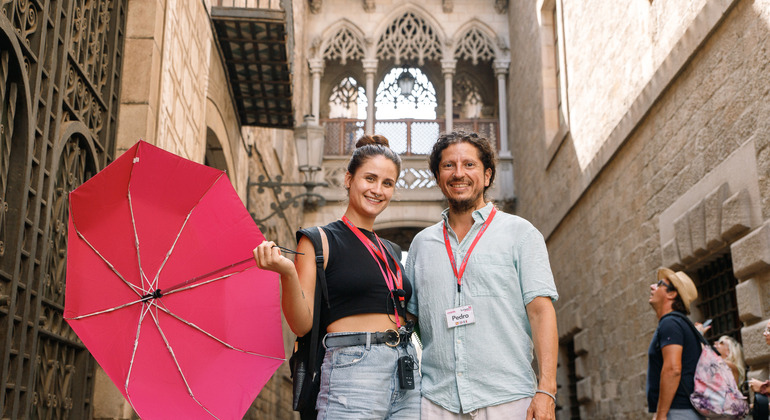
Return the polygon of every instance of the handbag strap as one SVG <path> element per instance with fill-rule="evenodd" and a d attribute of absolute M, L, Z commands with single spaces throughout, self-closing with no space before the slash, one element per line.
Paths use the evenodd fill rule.
<path fill-rule="evenodd" d="M 306 236 L 312 243 L 315 251 L 316 271 L 316 283 L 314 297 L 314 304 L 313 321 L 310 339 L 310 353 L 309 366 L 313 370 L 312 381 L 315 377 L 318 373 L 315 368 L 318 354 L 317 350 L 320 340 L 322 301 L 326 301 L 328 307 L 330 307 L 326 282 L 324 266 L 324 250 L 328 248 L 325 232 L 320 227 L 316 228 L 302 229 L 297 232 L 297 243 L 302 236 Z"/>

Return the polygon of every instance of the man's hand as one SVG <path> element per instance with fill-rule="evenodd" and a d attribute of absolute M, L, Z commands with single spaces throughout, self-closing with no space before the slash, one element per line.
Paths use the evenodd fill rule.
<path fill-rule="evenodd" d="M 527 420 L 555 420 L 555 401 L 548 395 L 541 393 L 536 393 L 532 399 L 525 418 Z"/>

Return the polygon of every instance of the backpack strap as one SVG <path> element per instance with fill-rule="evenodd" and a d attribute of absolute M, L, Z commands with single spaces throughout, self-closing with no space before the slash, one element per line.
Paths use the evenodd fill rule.
<path fill-rule="evenodd" d="M 697 340 L 706 346 L 710 346 L 710 345 L 703 335 L 699 332 L 690 319 L 685 315 L 677 311 L 673 311 L 668 314 L 673 315 L 685 321 L 695 335 Z"/>
<path fill-rule="evenodd" d="M 299 229 L 296 234 L 298 243 L 302 236 L 306 236 L 312 243 L 315 251 L 316 271 L 316 283 L 314 297 L 314 307 L 312 328 L 310 334 L 310 350 L 309 366 L 313 371 L 313 381 L 318 373 L 315 368 L 317 364 L 317 349 L 320 341 L 321 329 L 321 321 L 322 301 L 326 301 L 328 307 L 330 307 L 326 282 L 324 266 L 324 250 L 328 248 L 325 232 L 320 227 L 316 228 Z"/>

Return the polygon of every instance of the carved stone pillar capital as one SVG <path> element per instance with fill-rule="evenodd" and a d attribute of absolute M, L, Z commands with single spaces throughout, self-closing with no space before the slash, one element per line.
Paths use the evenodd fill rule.
<path fill-rule="evenodd" d="M 506 75 L 508 73 L 510 65 L 510 61 L 508 60 L 497 60 L 497 59 L 493 61 L 493 66 L 495 74 L 498 77 Z"/>
<path fill-rule="evenodd" d="M 442 72 L 445 76 L 448 74 L 452 76 L 455 72 L 457 61 L 455 60 L 442 60 L 441 62 Z"/>
<path fill-rule="evenodd" d="M 325 63 L 323 59 L 317 58 L 307 60 L 312 74 L 318 74 L 323 73 Z"/>
<path fill-rule="evenodd" d="M 378 64 L 378 60 L 376 59 L 363 59 L 361 61 L 365 75 L 366 74 L 372 73 L 372 74 L 376 73 L 377 68 Z"/>

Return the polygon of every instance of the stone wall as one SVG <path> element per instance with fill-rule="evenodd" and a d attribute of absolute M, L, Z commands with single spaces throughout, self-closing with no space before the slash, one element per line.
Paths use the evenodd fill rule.
<path fill-rule="evenodd" d="M 229 88 L 223 59 L 216 45 L 209 15 L 212 1 L 164 0 L 133 0 L 129 2 L 122 91 L 119 115 L 118 155 L 141 139 L 203 164 L 208 141 L 221 148 L 228 176 L 249 210 L 258 216 L 282 199 L 271 192 L 259 197 L 250 183 L 262 175 L 273 177 L 280 174 L 291 180 L 297 176 L 293 131 L 242 127 L 238 120 Z M 284 364 L 267 384 L 244 418 L 251 419 L 292 419 L 298 417 L 291 409 L 291 384 L 288 365 Z M 137 418 L 130 406 L 103 372 L 98 371 L 94 400 L 94 418 L 124 419 Z M 290 208 L 284 218 L 276 217 L 270 220 L 264 233 L 270 239 L 290 247 L 295 247 L 294 231 L 301 223 L 301 209 Z M 307 112 L 302 103 L 306 102 L 307 90 L 300 79 L 307 79 L 307 69 L 294 67 L 297 103 L 295 119 Z M 294 337 L 284 322 L 284 342 L 287 359 L 291 353 Z M 304 11 L 303 1 L 296 0 L 295 10 L 301 15 Z M 301 25 L 295 25 L 295 35 L 302 32 Z M 301 38 L 294 46 L 304 46 Z"/>
<path fill-rule="evenodd" d="M 545 234 L 560 296 L 557 306 L 560 340 L 573 342 L 577 356 L 575 366 L 581 418 L 648 419 L 645 395 L 647 348 L 657 321 L 647 301 L 657 268 L 664 265 L 691 272 L 721 253 L 730 251 L 738 284 L 736 291 L 746 357 L 753 376 L 766 377 L 770 351 L 760 334 L 770 314 L 770 223 L 770 153 L 767 116 L 768 109 L 768 41 L 770 37 L 770 1 L 714 1 L 692 2 L 693 7 L 661 12 L 657 8 L 684 2 L 637 2 L 637 15 L 621 19 L 635 26 L 635 19 L 655 19 L 657 30 L 626 28 L 612 23 L 617 7 L 613 2 L 592 3 L 570 2 L 565 8 L 567 71 L 569 83 L 570 132 L 551 162 L 547 157 L 543 129 L 538 12 L 528 5 L 511 4 L 511 49 L 519 53 L 511 68 L 509 98 L 511 133 L 520 215 L 532 221 Z M 632 62 L 647 79 L 631 75 L 622 63 Z M 569 392 L 562 386 L 558 403 L 564 407 Z M 656 32 L 658 37 L 647 43 L 637 41 Z M 649 50 L 639 44 L 657 49 L 648 59 Z M 581 153 L 581 143 L 592 145 Z"/>

